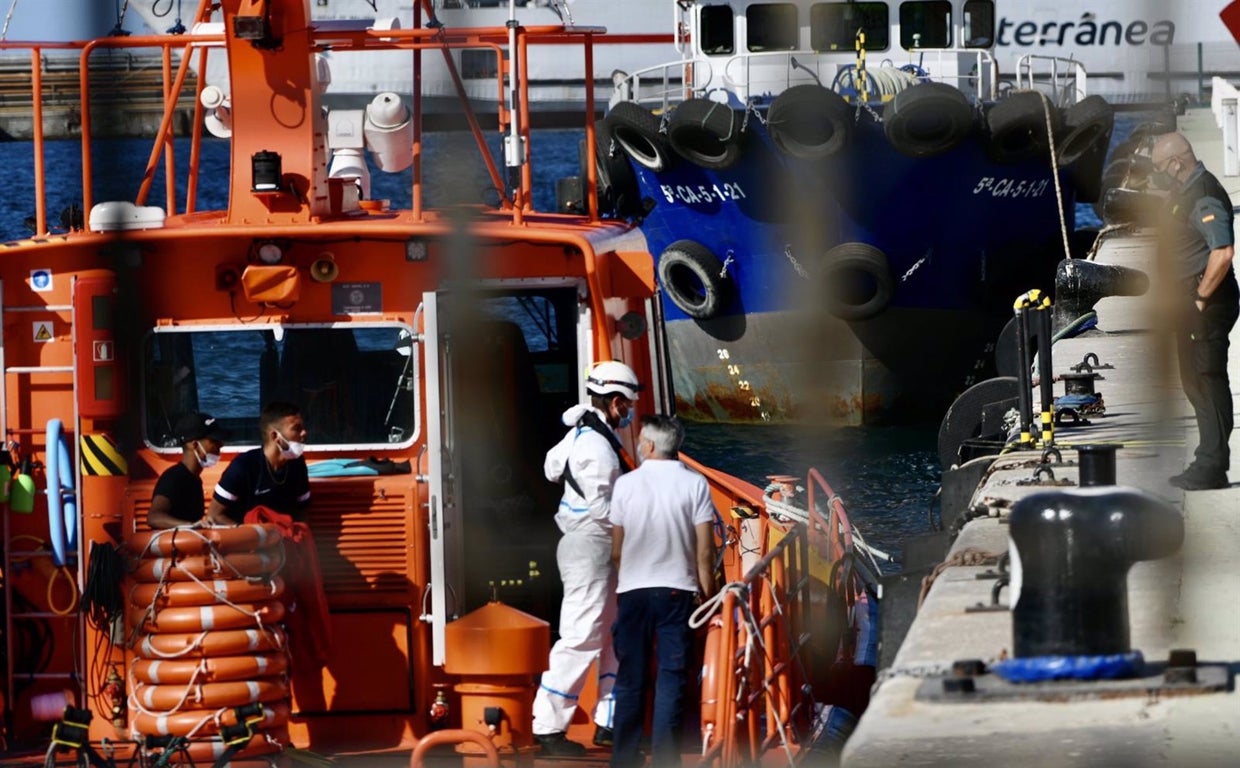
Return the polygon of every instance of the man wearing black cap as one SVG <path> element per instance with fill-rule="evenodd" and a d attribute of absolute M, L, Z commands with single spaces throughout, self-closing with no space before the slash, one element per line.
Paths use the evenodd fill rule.
<path fill-rule="evenodd" d="M 205 499 L 201 477 L 202 470 L 217 463 L 226 433 L 216 419 L 207 414 L 194 412 L 179 418 L 175 430 L 176 438 L 182 447 L 182 460 L 164 472 L 158 480 L 154 490 L 147 522 L 152 529 L 163 529 L 194 524 L 203 520 Z"/>

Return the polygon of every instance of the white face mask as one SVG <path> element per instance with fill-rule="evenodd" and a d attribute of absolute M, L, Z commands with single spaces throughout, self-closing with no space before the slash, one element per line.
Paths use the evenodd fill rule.
<path fill-rule="evenodd" d="M 209 453 L 202 449 L 202 454 L 197 456 L 200 464 L 203 468 L 209 468 L 215 466 L 219 461 L 221 457 L 219 453 Z M 201 448 L 201 443 L 198 447 Z"/>
<path fill-rule="evenodd" d="M 278 436 L 279 441 L 285 446 L 281 448 L 282 459 L 293 460 L 299 458 L 303 455 L 305 448 L 305 444 L 300 442 L 290 441 L 286 439 L 282 436 Z"/>

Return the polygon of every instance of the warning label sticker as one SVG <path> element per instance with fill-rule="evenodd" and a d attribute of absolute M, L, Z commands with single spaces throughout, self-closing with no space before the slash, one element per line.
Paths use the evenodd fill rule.
<path fill-rule="evenodd" d="M 36 342 L 50 342 L 54 340 L 52 329 L 52 323 L 48 321 L 42 321 L 33 323 L 33 340 Z"/>

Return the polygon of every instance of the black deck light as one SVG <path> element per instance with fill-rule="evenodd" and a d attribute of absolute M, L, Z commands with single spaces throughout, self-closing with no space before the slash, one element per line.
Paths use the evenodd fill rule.
<path fill-rule="evenodd" d="M 1013 645 L 1015 658 L 1047 656 L 1101 656 L 1131 652 L 1126 579 L 1129 570 L 1136 561 L 1156 559 L 1173 554 L 1183 543 L 1184 525 L 1182 516 L 1166 502 L 1150 494 L 1131 488 L 1100 487 L 1032 494 L 1016 502 L 1010 517 L 1010 535 L 1013 546 Z"/>
<path fill-rule="evenodd" d="M 261 150 L 252 155 L 252 192 L 278 192 L 282 190 L 282 159 L 279 153 L 265 150 Z"/>

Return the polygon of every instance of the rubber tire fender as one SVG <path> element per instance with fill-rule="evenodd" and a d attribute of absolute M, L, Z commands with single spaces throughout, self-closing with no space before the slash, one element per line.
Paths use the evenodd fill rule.
<path fill-rule="evenodd" d="M 974 124 L 973 108 L 965 95 L 957 89 L 947 84 L 935 82 L 923 82 L 900 92 L 883 109 L 883 129 L 889 143 L 902 154 L 912 157 L 930 157 L 945 153 L 959 144 L 972 132 Z"/>
<path fill-rule="evenodd" d="M 950 406 L 940 425 L 937 441 L 937 445 L 941 468 L 947 470 L 958 462 L 960 448 L 966 440 L 982 436 L 983 414 L 987 406 L 995 403 L 1016 402 L 1019 396 L 1019 385 L 1017 377 L 997 377 L 982 381 L 965 390 Z"/>
<path fill-rule="evenodd" d="M 633 161 L 656 173 L 671 167 L 673 155 L 666 139 L 660 131 L 660 120 L 647 109 L 633 102 L 626 102 L 617 103 L 609 112 L 605 120 L 613 138 Z"/>
<path fill-rule="evenodd" d="M 667 134 L 669 144 L 679 156 L 699 167 L 720 170 L 733 166 L 740 157 L 740 121 L 737 114 L 730 106 L 709 99 L 693 98 L 681 103 L 670 115 Z"/>
<path fill-rule="evenodd" d="M 705 246 L 693 240 L 679 240 L 669 245 L 661 253 L 658 263 L 659 281 L 665 293 L 679 309 L 692 318 L 699 320 L 710 320 L 722 311 L 731 293 L 732 281 L 725 275 L 722 261 Z"/>
<path fill-rule="evenodd" d="M 1063 114 L 1064 129 L 1062 137 L 1057 142 L 1058 163 L 1062 166 L 1072 165 L 1100 144 L 1104 152 L 1109 143 L 1114 125 L 1114 111 L 1110 104 L 1099 95 L 1091 95 L 1067 108 Z"/>
<path fill-rule="evenodd" d="M 774 99 L 767 113 L 767 127 L 776 146 L 783 154 L 802 159 L 824 159 L 838 154 L 850 143 L 854 122 L 854 110 L 840 95 L 831 90 L 817 84 L 802 84 L 785 90 Z"/>
<path fill-rule="evenodd" d="M 596 152 L 595 164 L 600 213 L 609 213 L 623 217 L 636 215 L 641 209 L 638 183 L 628 159 L 620 145 L 613 141 L 613 136 L 605 120 L 595 121 Z M 588 168 L 586 154 L 586 143 L 583 138 L 579 143 L 579 174 L 583 196 L 586 190 Z M 614 143 L 616 153 L 611 152 Z"/>
<path fill-rule="evenodd" d="M 895 284 L 886 255 L 876 247 L 865 243 L 850 242 L 835 246 L 825 254 L 820 276 L 827 298 L 827 307 L 831 314 L 846 321 L 861 321 L 875 317 L 887 309 L 895 290 Z M 865 285 L 866 294 L 863 301 L 846 301 L 842 295 L 849 287 L 848 282 L 859 279 L 867 283 L 872 280 L 872 285 Z"/>
<path fill-rule="evenodd" d="M 1013 94 L 993 105 L 987 114 L 987 125 L 989 132 L 988 154 L 993 161 L 1002 164 L 1016 163 L 1047 156 L 1050 145 L 1047 130 L 1045 109 L 1050 108 L 1052 129 L 1057 135 L 1062 119 L 1058 109 L 1048 103 L 1044 107 L 1044 96 L 1038 92 L 1022 91 Z"/>

